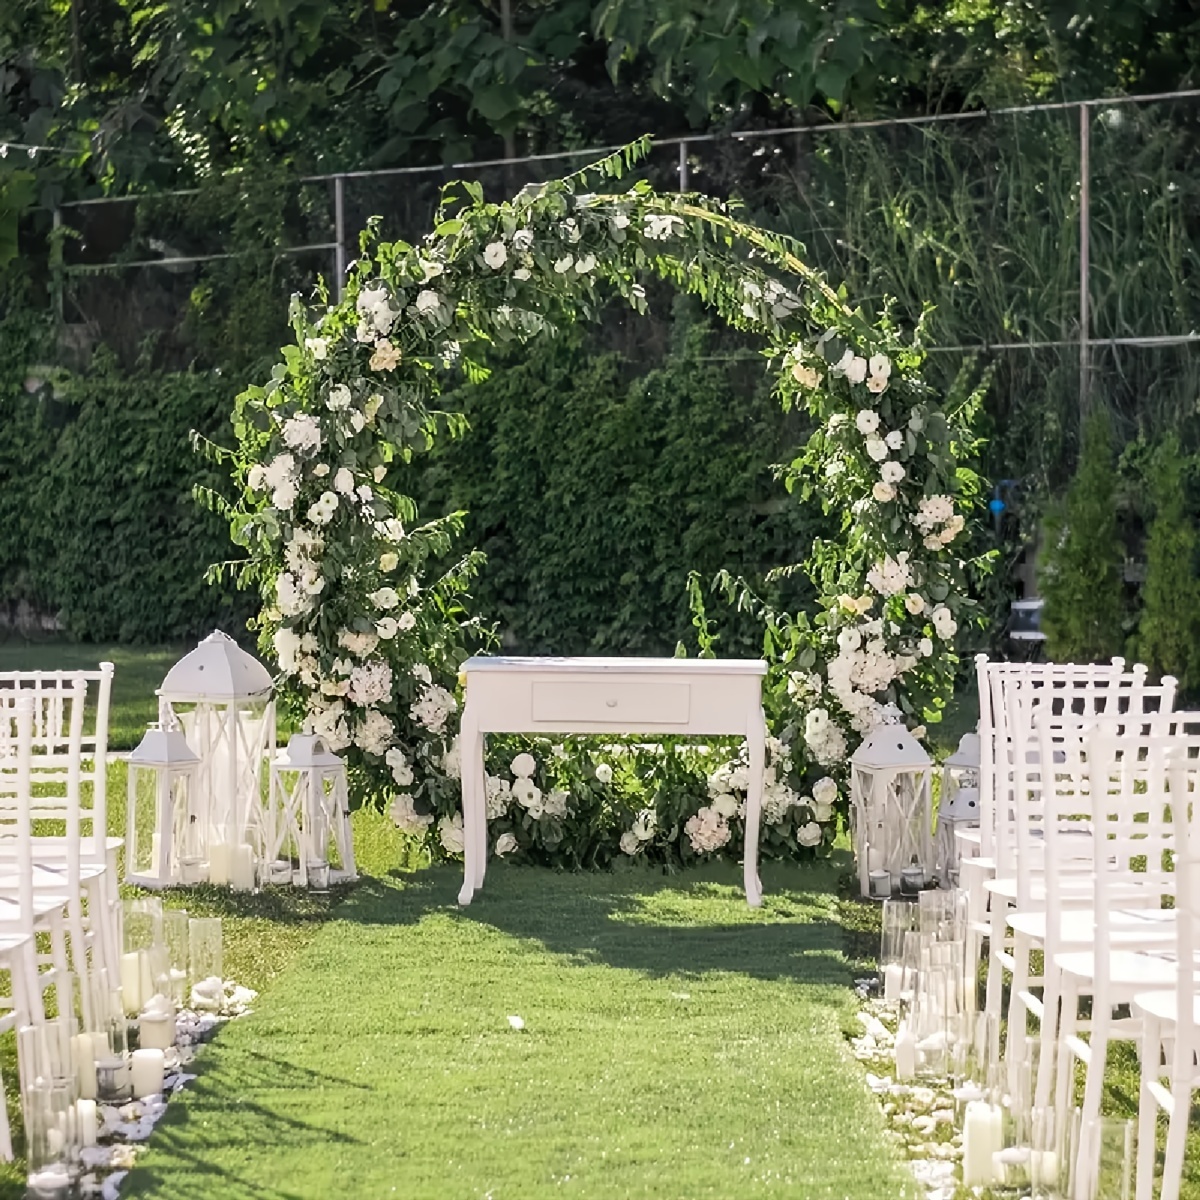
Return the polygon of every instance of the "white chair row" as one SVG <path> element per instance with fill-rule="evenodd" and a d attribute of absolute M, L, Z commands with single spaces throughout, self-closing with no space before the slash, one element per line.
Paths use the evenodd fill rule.
<path fill-rule="evenodd" d="M 1098 1149 L 1095 1137 L 1109 1043 L 1114 1038 L 1137 1038 L 1142 1053 L 1141 1130 L 1138 1170 L 1138 1200 L 1153 1196 L 1154 1114 L 1162 1107 L 1171 1115 L 1161 1196 L 1177 1197 L 1190 1096 L 1197 1074 L 1195 959 L 1200 893 L 1192 823 L 1198 818 L 1192 800 L 1200 767 L 1200 714 L 1173 713 L 1174 680 L 1147 687 L 1143 669 L 1012 667 L 978 662 L 984 740 L 980 793 L 990 801 L 990 818 L 978 841 L 992 853 L 975 865 L 973 932 L 989 938 L 988 1005 L 998 1013 L 1003 974 L 1012 973 L 1006 1053 L 1013 1096 L 1026 1050 L 1026 1016 L 1039 1018 L 1041 1049 L 1035 1094 L 1018 1100 L 1045 1108 L 1053 1087 L 1055 1110 L 1062 1117 L 1070 1101 L 1077 1062 L 1087 1070 L 1073 1188 L 1075 1200 L 1091 1200 Z M 1042 950 L 1046 967 L 1040 980 L 1029 973 L 1033 950 Z M 980 921 L 979 892 L 989 900 L 986 922 Z M 1080 1017 L 1080 1002 L 1088 1000 L 1090 1019 Z M 1118 1015 L 1130 1004 L 1132 1017 Z"/>

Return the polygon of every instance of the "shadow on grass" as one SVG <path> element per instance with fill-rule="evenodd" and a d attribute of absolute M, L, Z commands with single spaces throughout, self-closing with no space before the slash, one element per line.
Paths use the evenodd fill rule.
<path fill-rule="evenodd" d="M 512 937 L 535 941 L 554 954 L 583 965 L 601 963 L 654 976 L 731 972 L 762 980 L 790 980 L 843 987 L 851 982 L 851 968 L 844 955 L 846 931 L 837 919 L 836 885 L 841 865 L 828 863 L 807 867 L 773 863 L 763 865 L 764 907 L 748 909 L 741 890 L 741 870 L 732 864 L 714 864 L 671 875 L 646 869 L 570 874 L 502 863 L 490 868 L 486 884 L 466 909 L 456 904 L 461 875 L 451 867 L 435 867 L 412 873 L 392 872 L 387 879 L 364 879 L 333 916 L 350 923 L 389 926 L 415 925 L 434 915 L 498 930 Z"/>

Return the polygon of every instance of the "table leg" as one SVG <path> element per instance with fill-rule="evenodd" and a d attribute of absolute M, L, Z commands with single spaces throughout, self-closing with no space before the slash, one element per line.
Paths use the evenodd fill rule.
<path fill-rule="evenodd" d="M 471 902 L 480 874 L 477 859 L 479 852 L 479 840 L 477 826 L 480 815 L 484 820 L 484 842 L 486 846 L 486 808 L 481 811 L 475 795 L 476 784 L 475 757 L 481 753 L 480 739 L 468 711 L 464 711 L 460 737 L 461 786 L 462 794 L 464 855 L 464 881 L 458 896 L 458 904 L 465 906 Z"/>
<path fill-rule="evenodd" d="M 472 792 L 477 814 L 476 826 L 477 846 L 475 883 L 476 889 L 482 887 L 486 872 L 488 852 L 487 814 L 485 751 L 485 735 L 481 732 L 476 732 L 474 744 L 468 748 L 467 756 L 460 760 L 470 766 L 464 766 L 464 771 L 469 768 L 473 774 Z"/>
<path fill-rule="evenodd" d="M 762 903 L 762 889 L 757 866 L 765 761 L 765 748 L 766 728 L 764 715 L 760 707 L 756 712 L 747 731 L 749 770 L 745 817 L 744 872 L 744 881 L 747 903 L 752 907 L 760 907 Z"/>

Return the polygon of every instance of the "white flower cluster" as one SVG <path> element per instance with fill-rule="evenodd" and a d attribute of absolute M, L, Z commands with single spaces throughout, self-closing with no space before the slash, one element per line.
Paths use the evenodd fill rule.
<path fill-rule="evenodd" d="M 486 775 L 485 780 L 486 810 L 488 820 L 494 820 L 500 818 L 506 813 L 512 800 L 511 785 L 509 781 L 499 776 Z"/>
<path fill-rule="evenodd" d="M 394 782 L 401 787 L 407 787 L 413 782 L 414 774 L 411 766 L 402 750 L 398 747 L 391 747 L 385 754 L 385 762 L 391 772 Z"/>
<path fill-rule="evenodd" d="M 252 490 L 270 489 L 272 506 L 283 511 L 290 511 L 298 495 L 299 489 L 299 480 L 294 457 L 287 452 L 276 456 L 265 466 L 257 465 L 250 470 L 248 484 Z"/>
<path fill-rule="evenodd" d="M 952 613 L 946 605 L 938 604 L 930 614 L 930 620 L 938 637 L 944 640 L 950 640 L 957 632 L 957 625 Z"/>
<path fill-rule="evenodd" d="M 284 422 L 281 432 L 284 443 L 294 451 L 300 452 L 319 451 L 322 441 L 320 423 L 315 416 L 305 413 L 297 413 Z"/>
<path fill-rule="evenodd" d="M 428 683 L 418 700 L 410 706 L 409 715 L 412 720 L 435 734 L 441 734 L 445 729 L 446 722 L 451 714 L 457 709 L 457 704 L 450 692 L 438 685 Z"/>
<path fill-rule="evenodd" d="M 371 654 L 378 645 L 379 639 L 378 634 L 367 631 L 361 632 L 344 629 L 338 633 L 337 642 L 340 647 L 348 650 L 357 657 L 364 658 Z"/>
<path fill-rule="evenodd" d="M 411 794 L 401 793 L 394 798 L 389 810 L 389 816 L 401 831 L 420 836 L 434 821 L 432 814 L 424 814 L 416 812 L 414 800 Z"/>
<path fill-rule="evenodd" d="M 391 720 L 384 714 L 375 709 L 368 708 L 364 713 L 354 733 L 353 740 L 354 744 L 368 754 L 383 756 L 394 739 L 394 727 Z"/>
<path fill-rule="evenodd" d="M 371 342 L 378 336 L 385 336 L 390 332 L 399 313 L 397 308 L 392 305 L 390 296 L 386 285 L 379 283 L 373 287 L 362 289 L 356 301 L 356 310 L 359 320 L 356 336 L 359 342 Z"/>
<path fill-rule="evenodd" d="M 789 810 L 805 802 L 786 782 L 792 767 L 789 746 L 778 738 L 768 737 L 766 741 L 766 758 L 764 768 L 762 802 L 762 818 L 765 824 L 774 825 L 782 822 Z M 737 759 L 723 764 L 714 770 L 708 777 L 710 807 L 727 819 L 745 815 L 745 796 L 749 783 L 749 771 L 744 748 Z"/>
<path fill-rule="evenodd" d="M 657 831 L 657 816 L 653 809 L 645 809 L 638 813 L 631 827 L 623 833 L 620 839 L 620 848 L 623 853 L 633 856 L 639 853 L 647 843 L 653 839 Z"/>
<path fill-rule="evenodd" d="M 684 229 L 684 224 L 681 218 L 672 214 L 646 213 L 644 220 L 644 235 L 651 240 L 666 240 L 682 234 Z"/>
<path fill-rule="evenodd" d="M 927 549 L 936 550 L 951 543 L 964 528 L 965 519 L 954 511 L 954 502 L 951 496 L 942 494 L 922 499 L 915 514 L 911 518 L 912 522 L 924 536 L 923 544 Z"/>
<path fill-rule="evenodd" d="M 348 698 L 359 706 L 368 707 L 390 698 L 392 686 L 392 669 L 386 662 L 374 662 L 355 667 L 349 678 Z"/>
<path fill-rule="evenodd" d="M 455 813 L 453 817 L 445 816 L 438 821 L 438 835 L 444 849 L 449 853 L 457 855 L 463 853 L 464 847 L 464 840 L 463 817 L 461 813 Z"/>
<path fill-rule="evenodd" d="M 309 507 L 307 517 L 314 525 L 325 526 L 331 521 L 337 509 L 339 501 L 336 493 L 328 490 L 323 492 L 317 501 Z"/>
<path fill-rule="evenodd" d="M 685 832 L 694 851 L 698 853 L 711 853 L 721 848 L 730 840 L 731 832 L 727 819 L 713 807 L 706 806 L 700 808 L 685 824 Z"/>
<path fill-rule="evenodd" d="M 898 553 L 897 557 L 886 556 L 867 572 L 867 583 L 882 596 L 886 598 L 906 590 L 912 582 L 912 574 L 908 563 L 909 557 L 908 551 Z"/>
<path fill-rule="evenodd" d="M 831 766 L 842 762 L 846 755 L 846 739 L 840 728 L 832 719 L 827 709 L 822 706 L 809 711 L 805 721 L 804 740 L 815 761 L 822 766 Z"/>

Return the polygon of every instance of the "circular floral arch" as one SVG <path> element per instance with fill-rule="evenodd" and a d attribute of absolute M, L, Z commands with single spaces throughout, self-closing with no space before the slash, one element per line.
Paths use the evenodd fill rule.
<path fill-rule="evenodd" d="M 782 852 L 809 853 L 830 840 L 838 789 L 854 739 L 882 719 L 917 725 L 937 716 L 954 674 L 953 640 L 964 604 L 964 566 L 955 549 L 977 481 L 960 460 L 970 453 L 971 402 L 947 413 L 920 378 L 920 345 L 902 340 L 888 319 L 871 324 L 803 260 L 795 242 L 738 220 L 724 204 L 696 195 L 658 194 L 645 183 L 607 192 L 648 147 L 644 141 L 563 180 L 528 187 L 506 204 L 486 204 L 477 183 L 447 185 L 433 231 L 418 244 L 376 244 L 369 230 L 340 303 L 291 307 L 295 344 L 287 346 L 268 383 L 244 390 L 235 411 L 237 503 L 226 507 L 234 540 L 249 552 L 239 575 L 263 592 L 259 645 L 279 663 L 281 699 L 346 757 L 359 794 L 389 799 L 398 825 L 426 835 L 435 852 L 461 848 L 456 732 L 458 668 L 478 628 L 465 605 L 465 588 L 479 561 L 473 552 L 441 571 L 461 524 L 457 515 L 422 522 L 403 490 L 405 466 L 463 419 L 436 407 L 442 381 L 457 372 L 474 381 L 486 376 L 479 353 L 489 345 L 529 341 L 578 319 L 592 319 L 612 292 L 645 312 L 644 277 L 654 274 L 705 300 L 729 325 L 761 336 L 782 404 L 806 407 L 817 429 L 783 477 L 787 488 L 841 516 L 840 538 L 815 545 L 804 564 L 822 598 L 812 614 L 763 613 L 768 661 L 768 713 L 774 727 L 766 809 Z M 575 761 L 562 752 L 545 776 L 528 753 L 489 781 L 489 812 L 499 853 L 574 845 L 570 861 L 602 862 L 617 854 L 736 852 L 737 791 L 745 786 L 736 761 L 706 772 L 708 792 L 680 810 L 622 811 L 605 799 L 612 768 Z M 563 831 L 576 817 L 590 828 L 587 855 Z"/>

